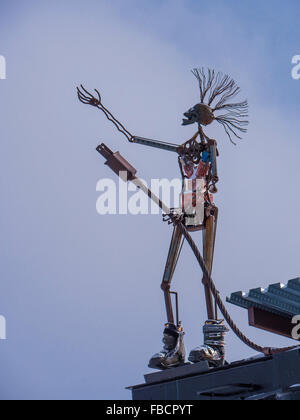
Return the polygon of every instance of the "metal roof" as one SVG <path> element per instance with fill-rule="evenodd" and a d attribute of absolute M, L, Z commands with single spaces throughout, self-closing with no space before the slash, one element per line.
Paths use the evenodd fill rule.
<path fill-rule="evenodd" d="M 300 314 L 300 277 L 289 281 L 287 285 L 281 283 L 271 284 L 267 289 L 259 288 L 251 289 L 248 294 L 241 291 L 232 293 L 230 298 L 227 298 L 227 302 L 246 309 L 253 307 L 277 314 L 289 318 L 294 316 Z"/>

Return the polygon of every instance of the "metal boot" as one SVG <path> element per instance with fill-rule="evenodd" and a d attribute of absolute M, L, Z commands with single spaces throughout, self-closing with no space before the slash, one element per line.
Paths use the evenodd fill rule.
<path fill-rule="evenodd" d="M 164 346 L 161 352 L 156 354 L 151 358 L 148 367 L 155 369 L 165 369 L 179 366 L 185 363 L 185 349 L 183 340 L 184 334 L 183 330 L 181 326 L 177 327 L 173 324 L 169 323 L 165 325 L 163 340 Z"/>
<path fill-rule="evenodd" d="M 210 367 L 220 367 L 224 366 L 225 362 L 225 340 L 224 342 L 225 335 L 229 330 L 225 325 L 223 320 L 207 320 L 203 328 L 204 338 L 204 345 L 196 348 L 191 351 L 189 357 L 189 361 L 193 363 L 197 363 L 203 361 L 207 361 Z"/>

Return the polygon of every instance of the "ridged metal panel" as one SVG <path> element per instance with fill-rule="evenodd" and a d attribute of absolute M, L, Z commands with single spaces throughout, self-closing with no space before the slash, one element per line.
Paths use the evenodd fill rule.
<path fill-rule="evenodd" d="M 270 312 L 282 315 L 282 316 L 289 317 L 300 314 L 300 277 L 289 281 L 287 285 L 281 284 L 282 283 L 271 284 L 267 289 L 259 288 L 252 289 L 247 293 L 239 291 L 239 292 L 232 293 L 230 298 L 227 298 L 227 302 L 246 309 L 253 307 L 261 309 Z"/>

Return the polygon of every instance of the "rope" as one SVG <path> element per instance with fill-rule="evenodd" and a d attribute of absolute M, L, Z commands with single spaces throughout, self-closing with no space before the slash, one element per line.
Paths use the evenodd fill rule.
<path fill-rule="evenodd" d="M 276 354 L 291 350 L 299 346 L 292 346 L 283 348 L 279 348 L 263 347 L 258 345 L 245 336 L 235 323 L 231 317 L 224 304 L 222 300 L 211 276 L 208 270 L 201 254 L 197 246 L 191 236 L 182 222 L 177 220 L 175 216 L 171 215 L 170 216 L 173 221 L 173 223 L 177 225 L 184 236 L 186 240 L 189 244 L 202 270 L 208 286 L 212 293 L 218 306 L 226 321 L 232 330 L 237 336 L 241 341 L 249 347 L 258 352 L 268 355 Z"/>

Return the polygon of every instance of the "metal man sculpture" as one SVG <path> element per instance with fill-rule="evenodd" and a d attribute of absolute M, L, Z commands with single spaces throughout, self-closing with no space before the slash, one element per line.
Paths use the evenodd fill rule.
<path fill-rule="evenodd" d="M 204 259 L 207 269 L 212 272 L 218 215 L 218 208 L 214 205 L 213 195 L 218 191 L 216 186 L 218 182 L 217 159 L 218 155 L 217 142 L 207 136 L 202 128 L 216 121 L 222 125 L 230 140 L 234 144 L 233 137 L 241 139 L 239 133 L 246 133 L 248 106 L 247 101 L 233 103 L 232 99 L 241 91 L 235 81 L 228 76 L 210 69 L 206 71 L 202 68 L 192 70 L 199 83 L 200 93 L 200 102 L 184 113 L 183 125 L 197 124 L 197 131 L 193 137 L 181 145 L 173 144 L 145 138 L 132 135 L 113 115 L 103 104 L 100 93 L 96 90 L 97 97 L 91 94 L 83 87 L 77 89 L 80 101 L 99 108 L 123 135 L 131 142 L 158 148 L 178 153 L 178 161 L 183 182 L 181 198 L 181 207 L 177 209 L 170 209 L 169 214 L 164 214 L 164 221 L 172 222 L 174 216 L 182 221 L 189 232 L 202 230 Z M 178 366 L 185 363 L 185 350 L 183 340 L 184 333 L 178 314 L 178 298 L 177 293 L 171 291 L 171 283 L 183 244 L 183 237 L 179 228 L 175 224 L 161 286 L 164 294 L 167 316 L 163 339 L 164 347 L 162 351 L 154 355 L 148 365 L 153 368 L 163 369 Z M 205 291 L 208 321 L 204 324 L 204 345 L 196 348 L 190 352 L 189 361 L 195 363 L 205 360 L 213 367 L 221 366 L 225 363 L 224 338 L 225 334 L 228 330 L 223 321 L 218 319 L 217 306 L 214 301 L 205 277 L 203 277 Z M 125 163 L 134 180 L 135 170 L 120 155 L 114 154 L 104 145 L 100 145 L 97 149 L 103 156 L 109 159 L 114 156 L 115 162 L 109 166 L 116 172 Z M 172 295 L 176 296 L 176 318 L 173 311 Z M 225 111 L 220 115 L 216 115 L 216 111 Z M 151 191 L 147 193 L 151 197 Z"/>

